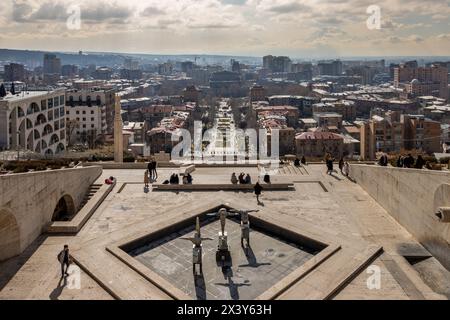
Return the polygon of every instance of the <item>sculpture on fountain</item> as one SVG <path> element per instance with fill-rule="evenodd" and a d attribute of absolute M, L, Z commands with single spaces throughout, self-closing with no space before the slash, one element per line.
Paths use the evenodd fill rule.
<path fill-rule="evenodd" d="M 203 274 L 202 253 L 202 241 L 209 240 L 214 240 L 211 238 L 205 238 L 201 237 L 200 222 L 199 217 L 197 217 L 196 220 L 196 230 L 194 236 L 191 238 L 182 238 L 180 239 L 191 241 L 193 244 L 193 274 L 197 276 L 196 268 L 197 264 L 199 267 L 199 271 L 198 275 L 202 275 Z"/>
<path fill-rule="evenodd" d="M 255 212 L 259 212 L 259 210 L 231 210 L 231 213 L 233 213 L 236 215 L 240 215 L 241 219 L 241 245 L 245 250 L 247 254 L 250 247 L 250 224 L 249 213 Z"/>
<path fill-rule="evenodd" d="M 221 231 L 219 233 L 218 240 L 218 248 L 216 254 L 216 259 L 217 263 L 223 266 L 227 265 L 231 262 L 231 258 L 230 249 L 228 243 L 228 235 L 226 231 L 225 232 L 226 217 L 235 215 L 230 213 L 225 208 L 221 208 L 218 212 L 214 213 L 208 214 L 208 216 L 218 216 L 220 220 L 221 227 Z"/>

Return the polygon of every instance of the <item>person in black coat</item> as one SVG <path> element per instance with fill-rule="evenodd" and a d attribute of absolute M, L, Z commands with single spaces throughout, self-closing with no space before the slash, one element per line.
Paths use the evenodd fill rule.
<path fill-rule="evenodd" d="M 258 205 L 260 202 L 259 198 L 262 192 L 263 188 L 259 183 L 260 182 L 257 182 L 254 187 L 254 191 L 257 199 Z"/>

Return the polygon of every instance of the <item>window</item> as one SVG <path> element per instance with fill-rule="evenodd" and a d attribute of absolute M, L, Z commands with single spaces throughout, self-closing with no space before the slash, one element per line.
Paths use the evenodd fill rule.
<path fill-rule="evenodd" d="M 54 117 L 55 119 L 59 118 L 59 109 L 55 109 L 54 112 Z"/>
<path fill-rule="evenodd" d="M 86 128 L 86 126 L 87 125 L 83 124 L 83 128 Z"/>
<path fill-rule="evenodd" d="M 47 104 L 48 109 L 54 108 L 53 107 L 53 99 L 48 99 L 48 106 Z"/>
<path fill-rule="evenodd" d="M 95 127 L 94 124 L 91 124 L 91 128 L 94 128 Z"/>
<path fill-rule="evenodd" d="M 64 115 L 65 111 L 64 113 L 65 109 L 66 108 L 62 107 L 60 109 L 60 116 L 64 116 Z"/>
<path fill-rule="evenodd" d="M 54 100 L 54 107 L 59 106 L 59 97 L 56 97 L 52 100 Z"/>
<path fill-rule="evenodd" d="M 79 114 L 79 111 L 76 111 L 76 114 Z"/>
<path fill-rule="evenodd" d="M 86 114 L 86 111 L 84 110 L 83 109 L 82 114 Z"/>
<path fill-rule="evenodd" d="M 65 97 L 63 94 L 61 97 L 60 95 L 59 101 L 60 99 L 60 103 L 58 104 L 63 105 L 65 104 Z"/>
<path fill-rule="evenodd" d="M 83 121 L 86 121 L 86 118 L 83 118 Z"/>
<path fill-rule="evenodd" d="M 95 122 L 95 118 L 91 118 L 92 123 L 94 120 Z"/>
<path fill-rule="evenodd" d="M 91 114 L 94 114 L 94 112 L 95 111 L 91 110 Z"/>
<path fill-rule="evenodd" d="M 41 100 L 41 109 L 42 111 L 47 109 L 47 101 L 45 100 Z"/>

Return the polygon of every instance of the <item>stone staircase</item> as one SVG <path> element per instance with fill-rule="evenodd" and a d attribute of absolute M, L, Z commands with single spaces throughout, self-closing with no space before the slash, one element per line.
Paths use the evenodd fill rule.
<path fill-rule="evenodd" d="M 99 190 L 102 186 L 101 184 L 92 184 L 85 195 L 84 199 L 83 200 L 80 205 L 79 210 L 81 210 L 88 202 Z"/>
<path fill-rule="evenodd" d="M 302 166 L 298 167 L 291 165 L 285 165 L 281 167 L 280 166 L 278 175 L 309 175 L 309 173 L 306 168 Z"/>

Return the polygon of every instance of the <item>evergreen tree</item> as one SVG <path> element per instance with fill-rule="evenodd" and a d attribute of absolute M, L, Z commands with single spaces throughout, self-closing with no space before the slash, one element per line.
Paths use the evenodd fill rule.
<path fill-rule="evenodd" d="M 1 83 L 0 88 L 0 98 L 1 98 L 5 97 L 7 93 L 5 88 L 3 83 L 2 85 Z"/>

